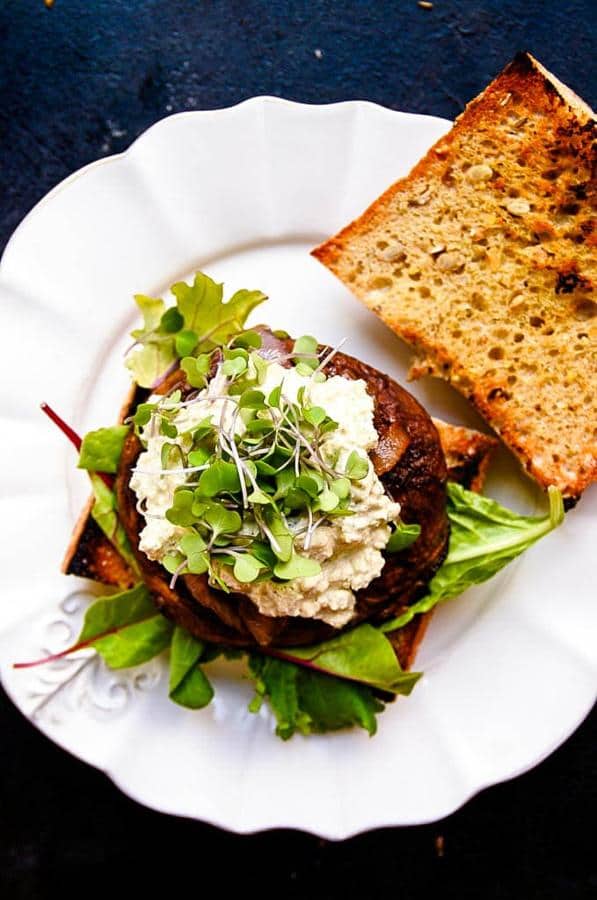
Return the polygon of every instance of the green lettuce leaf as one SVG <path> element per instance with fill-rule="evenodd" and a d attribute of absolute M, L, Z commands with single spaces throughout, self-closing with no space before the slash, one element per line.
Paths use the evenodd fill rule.
<path fill-rule="evenodd" d="M 304 648 L 291 648 L 281 651 L 276 650 L 276 654 L 290 661 L 297 660 L 305 661 L 321 672 L 362 683 L 387 692 L 397 694 L 409 694 L 422 673 L 402 671 L 392 645 L 381 631 L 367 622 L 351 630 L 320 644 Z"/>
<path fill-rule="evenodd" d="M 376 731 L 376 714 L 386 708 L 375 691 L 393 694 L 410 694 L 421 673 L 402 671 L 390 642 L 379 630 L 368 624 L 364 624 L 331 640 L 310 647 L 271 651 L 271 655 L 249 654 L 249 670 L 255 681 L 256 695 L 250 706 L 251 711 L 259 709 L 263 700 L 267 699 L 277 720 L 276 734 L 287 740 L 297 731 L 303 734 L 328 732 L 355 725 L 362 727 L 371 735 Z"/>
<path fill-rule="evenodd" d="M 277 721 L 276 734 L 286 741 L 297 731 L 305 735 L 333 731 L 353 726 L 361 726 L 372 736 L 376 731 L 376 714 L 384 710 L 384 703 L 374 695 L 373 690 L 366 686 L 303 668 L 297 665 L 280 659 L 270 658 L 252 653 L 249 658 L 249 671 L 255 681 L 256 695 L 249 708 L 253 712 L 258 711 L 264 699 L 268 700 Z"/>
<path fill-rule="evenodd" d="M 139 568 L 126 533 L 118 517 L 116 493 L 108 487 L 98 475 L 90 473 L 94 502 L 91 508 L 91 515 L 103 532 L 136 575 L 140 575 Z"/>
<path fill-rule="evenodd" d="M 166 308 L 163 300 L 154 298 L 140 294 L 136 294 L 134 299 L 143 317 L 143 328 L 134 330 L 130 335 L 136 340 L 142 340 L 155 333 L 160 326 L 161 320 Z"/>
<path fill-rule="evenodd" d="M 214 694 L 211 684 L 198 664 L 202 657 L 206 648 L 204 642 L 198 640 L 180 626 L 176 626 L 173 633 L 170 654 L 170 664 L 169 695 L 172 700 L 182 706 L 193 709 L 199 709 L 209 704 Z"/>
<path fill-rule="evenodd" d="M 427 612 L 440 602 L 456 597 L 469 587 L 487 580 L 539 539 L 561 524 L 564 518 L 563 498 L 556 488 L 550 486 L 548 494 L 550 507 L 547 515 L 540 517 L 522 516 L 502 506 L 493 500 L 466 489 L 456 483 L 448 482 L 448 510 L 451 527 L 448 555 L 429 585 L 429 592 L 403 614 L 384 624 L 381 630 L 388 632 L 404 626 L 417 614 Z"/>
<path fill-rule="evenodd" d="M 79 456 L 78 467 L 94 472 L 113 474 L 117 472 L 125 438 L 129 431 L 129 425 L 116 425 L 88 432 L 83 439 Z"/>
<path fill-rule="evenodd" d="M 171 290 L 177 301 L 177 307 L 184 320 L 184 328 L 195 333 L 198 338 L 197 352 L 204 352 L 225 343 L 236 333 L 242 331 L 246 319 L 251 310 L 266 299 L 266 295 L 259 291 L 239 290 L 224 304 L 223 299 L 223 285 L 217 283 L 204 273 L 196 272 L 192 286 L 182 282 L 174 284 Z"/>
<path fill-rule="evenodd" d="M 251 310 L 267 298 L 261 291 L 238 290 L 225 304 L 223 300 L 223 287 L 201 272 L 197 272 L 191 285 L 179 281 L 170 289 L 176 300 L 176 306 L 166 308 L 164 301 L 136 294 L 135 300 L 143 316 L 143 327 L 132 332 L 132 336 L 141 346 L 128 355 L 126 363 L 137 383 L 143 387 L 151 387 L 179 358 L 199 355 L 227 342 L 234 334 L 243 330 L 245 321 Z"/>
<path fill-rule="evenodd" d="M 174 340 L 167 340 L 160 342 L 148 340 L 142 347 L 129 355 L 126 360 L 126 365 L 130 370 L 136 383 L 141 387 L 150 388 L 168 369 L 177 359 Z"/>
<path fill-rule="evenodd" d="M 69 652 L 92 645 L 102 657 L 108 666 L 115 669 L 138 665 L 149 660 L 161 652 L 170 644 L 173 627 L 169 621 L 158 612 L 145 585 L 140 584 L 129 590 L 98 599 L 86 610 L 83 627 L 76 644 Z"/>

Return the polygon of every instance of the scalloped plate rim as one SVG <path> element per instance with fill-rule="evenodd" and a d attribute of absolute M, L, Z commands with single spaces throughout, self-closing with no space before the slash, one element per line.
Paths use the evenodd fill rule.
<path fill-rule="evenodd" d="M 0 279 L 2 275 L 2 264 L 11 247 L 24 225 L 32 220 L 36 214 L 71 184 L 91 171 L 126 158 L 141 145 L 149 134 L 161 129 L 166 130 L 173 120 L 207 118 L 219 113 L 231 113 L 245 106 L 257 106 L 264 103 L 308 111 L 343 107 L 364 108 L 382 112 L 392 118 L 400 117 L 447 123 L 447 119 L 399 111 L 365 100 L 349 100 L 324 104 L 302 103 L 269 95 L 261 95 L 245 99 L 234 105 L 209 109 L 184 111 L 163 117 L 144 130 L 124 151 L 92 161 L 63 179 L 37 202 L 17 226 L 7 243 L 0 261 Z M 238 834 L 251 834 L 278 829 L 288 829 L 321 836 L 330 840 L 343 840 L 367 831 L 398 826 L 396 822 L 385 819 L 381 822 L 373 816 L 365 818 L 362 825 L 344 830 L 340 827 L 311 829 L 299 826 L 278 816 L 279 821 L 265 825 L 238 827 L 230 822 L 230 816 L 210 814 L 208 818 L 178 812 L 171 805 L 153 803 L 141 797 L 138 791 L 126 785 L 110 767 L 89 761 L 84 753 L 66 744 L 59 735 L 46 730 L 22 709 L 5 679 L 3 687 L 11 701 L 25 718 L 48 739 L 71 755 L 105 774 L 122 792 L 136 803 L 162 813 L 201 821 Z M 470 799 L 488 788 L 520 776 L 540 763 L 567 740 L 591 712 L 590 706 L 564 729 L 553 742 L 538 755 L 506 772 L 478 783 L 455 803 L 449 802 L 438 812 L 399 823 L 406 826 L 427 824 L 444 818 L 464 806 Z"/>

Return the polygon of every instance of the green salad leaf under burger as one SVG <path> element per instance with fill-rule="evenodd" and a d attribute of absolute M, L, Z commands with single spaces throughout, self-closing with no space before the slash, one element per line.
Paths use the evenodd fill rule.
<path fill-rule="evenodd" d="M 249 708 L 254 713 L 268 702 L 276 720 L 279 737 L 325 732 L 357 725 L 375 734 L 378 715 L 397 694 L 409 694 L 422 674 L 409 669 L 414 653 L 412 623 L 436 605 L 489 578 L 564 519 L 561 494 L 550 488 L 548 513 L 542 517 L 521 516 L 447 478 L 444 457 L 434 425 L 412 396 L 380 373 L 307 335 L 292 341 L 286 333 L 246 327 L 247 315 L 267 298 L 259 291 L 240 290 L 224 303 L 222 286 L 198 271 L 191 285 L 180 282 L 171 288 L 175 304 L 140 295 L 135 298 L 144 320 L 125 359 L 137 387 L 129 415 L 122 423 L 90 432 L 80 441 L 52 410 L 45 409 L 79 447 L 79 466 L 89 471 L 94 499 L 90 516 L 126 572 L 119 591 L 101 597 L 88 607 L 79 640 L 57 657 L 93 646 L 111 668 L 136 666 L 167 650 L 170 668 L 169 697 L 190 710 L 208 706 L 214 695 L 208 665 L 219 656 L 242 658 L 256 691 Z"/>

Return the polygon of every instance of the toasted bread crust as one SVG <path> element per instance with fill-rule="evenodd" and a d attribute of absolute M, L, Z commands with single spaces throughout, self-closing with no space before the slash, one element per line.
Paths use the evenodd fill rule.
<path fill-rule="evenodd" d="M 394 184 L 356 220 L 312 252 L 418 353 L 412 375 L 431 374 L 445 378 L 470 400 L 542 486 L 557 485 L 567 497 L 576 498 L 597 476 L 595 365 L 597 338 L 595 293 L 595 160 L 596 123 L 590 109 L 556 80 L 528 54 L 519 54 L 481 95 L 471 102 L 449 133 L 438 141 L 407 177 Z"/>

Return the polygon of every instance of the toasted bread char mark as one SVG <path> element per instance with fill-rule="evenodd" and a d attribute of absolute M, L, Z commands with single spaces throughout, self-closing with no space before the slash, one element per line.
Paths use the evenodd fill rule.
<path fill-rule="evenodd" d="M 407 177 L 394 184 L 354 222 L 312 252 L 369 307 L 416 350 L 417 358 L 411 375 L 433 374 L 449 381 L 474 404 L 541 486 L 557 485 L 567 497 L 576 498 L 597 476 L 597 378 L 596 223 L 595 140 L 597 129 L 593 111 L 525 52 L 519 55 L 458 118 L 452 130 L 437 142 Z"/>

